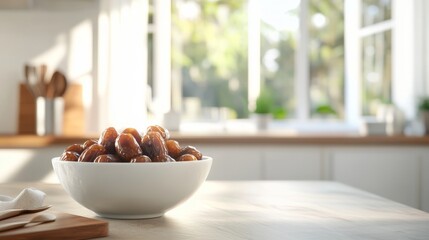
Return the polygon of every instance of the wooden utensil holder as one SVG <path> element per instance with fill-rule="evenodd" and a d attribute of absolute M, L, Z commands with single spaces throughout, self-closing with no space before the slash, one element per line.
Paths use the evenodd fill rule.
<path fill-rule="evenodd" d="M 64 95 L 64 111 L 62 128 L 63 135 L 68 136 L 84 135 L 85 131 L 84 116 L 84 110 L 82 98 L 82 86 L 79 84 L 70 84 Z M 19 86 L 19 103 L 18 126 L 18 134 L 25 134 L 36 135 L 36 101 L 31 93 L 25 84 L 21 83 Z"/>

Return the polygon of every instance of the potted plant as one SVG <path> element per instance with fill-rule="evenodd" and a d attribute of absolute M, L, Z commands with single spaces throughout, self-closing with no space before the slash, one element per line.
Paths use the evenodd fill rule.
<path fill-rule="evenodd" d="M 281 120 L 286 119 L 286 118 L 288 115 L 288 110 L 283 107 L 278 106 L 274 108 L 271 113 L 272 113 L 274 119 L 277 120 Z"/>
<path fill-rule="evenodd" d="M 424 97 L 426 98 L 421 99 L 419 106 L 419 113 L 425 128 L 425 134 L 428 135 L 429 135 L 429 97 Z"/>
<path fill-rule="evenodd" d="M 316 107 L 313 112 L 318 116 L 322 118 L 333 118 L 337 116 L 337 112 L 333 109 L 333 107 L 327 104 L 321 104 Z"/>
<path fill-rule="evenodd" d="M 273 101 L 271 95 L 265 90 L 266 91 L 262 91 L 256 100 L 256 107 L 254 113 L 254 117 L 256 121 L 256 125 L 258 130 L 266 130 L 272 118 L 271 110 L 272 110 Z"/>

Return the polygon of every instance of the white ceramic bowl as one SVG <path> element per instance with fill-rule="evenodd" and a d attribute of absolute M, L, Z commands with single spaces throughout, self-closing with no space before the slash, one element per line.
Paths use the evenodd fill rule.
<path fill-rule="evenodd" d="M 54 170 L 61 184 L 71 197 L 79 203 L 102 217 L 124 219 L 131 219 L 152 218 L 161 216 L 166 212 L 191 197 L 206 179 L 210 170 L 212 162 L 212 158 L 208 157 L 203 157 L 203 159 L 198 161 L 183 162 L 153 163 L 100 163 L 60 161 L 59 158 L 53 158 L 52 163 Z"/>

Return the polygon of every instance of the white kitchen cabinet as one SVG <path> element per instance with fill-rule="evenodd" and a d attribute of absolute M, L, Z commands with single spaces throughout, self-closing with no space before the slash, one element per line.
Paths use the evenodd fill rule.
<path fill-rule="evenodd" d="M 422 164 L 420 173 L 421 175 L 421 183 L 420 187 L 421 191 L 421 209 L 427 212 L 429 212 L 429 149 L 423 151 L 421 157 L 421 164 Z"/>
<path fill-rule="evenodd" d="M 330 160 L 330 178 L 335 181 L 339 181 L 376 194 L 413 207 L 419 207 L 420 199 L 420 173 L 420 163 L 419 156 L 420 152 L 418 148 L 406 147 L 390 147 L 378 146 L 376 147 L 364 147 L 334 148 L 329 150 Z"/>
<path fill-rule="evenodd" d="M 199 144 L 199 149 L 206 155 L 213 157 L 213 164 L 208 180 L 301 180 L 320 180 L 322 175 L 321 166 L 321 159 L 320 148 L 313 146 L 307 146 L 303 147 L 278 145 L 274 146 L 260 145 L 203 145 Z"/>
<path fill-rule="evenodd" d="M 231 144 L 227 145 L 219 144 L 221 145 L 204 145 L 198 144 L 198 149 L 206 155 L 214 158 L 213 163 L 208 179 L 211 180 L 257 180 L 261 179 L 261 152 L 259 147 L 252 146 Z"/>
<path fill-rule="evenodd" d="M 318 180 L 322 179 L 322 169 L 321 148 L 316 146 L 287 146 L 278 145 L 274 146 L 268 146 L 264 148 L 262 157 L 263 163 L 262 173 L 263 179 L 272 180 Z"/>

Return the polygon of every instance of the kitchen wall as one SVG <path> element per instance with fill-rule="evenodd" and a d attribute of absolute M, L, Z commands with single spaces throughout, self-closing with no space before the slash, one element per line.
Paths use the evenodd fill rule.
<path fill-rule="evenodd" d="M 93 73 L 93 24 L 98 16 L 98 1 L 35 1 L 34 5 L 18 9 L 0 9 L 0 111 L 2 115 L 0 119 L 0 134 L 12 134 L 17 132 L 18 100 L 18 84 L 24 81 L 24 63 L 39 64 L 44 63 L 48 65 L 48 77 L 56 69 L 62 70 L 71 81 L 78 82 L 85 85 L 84 104 L 90 106 L 91 97 L 90 93 Z"/>

